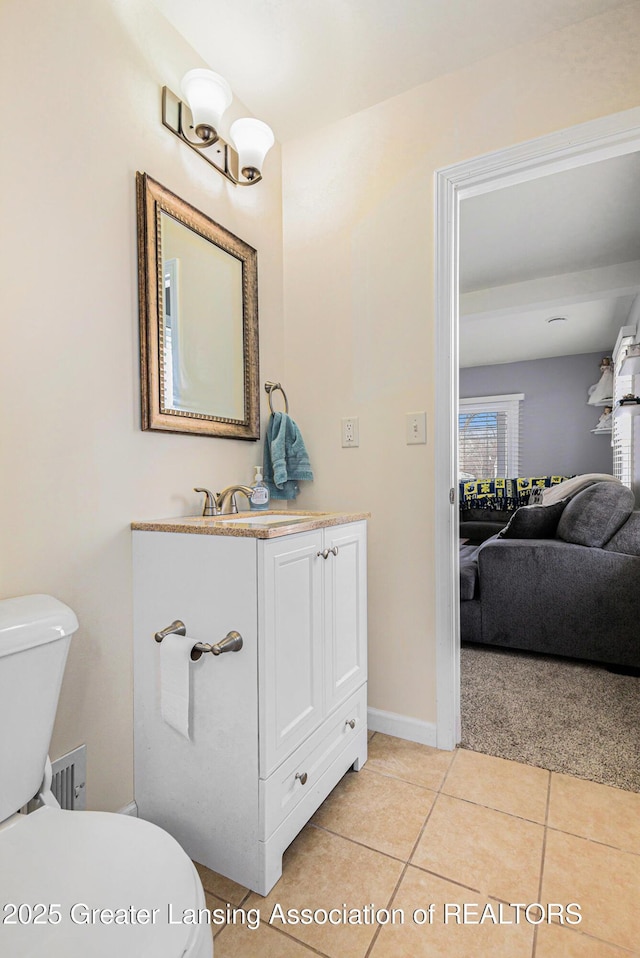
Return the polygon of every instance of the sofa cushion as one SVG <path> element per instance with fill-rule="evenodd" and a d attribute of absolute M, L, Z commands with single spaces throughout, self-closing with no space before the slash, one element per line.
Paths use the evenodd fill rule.
<path fill-rule="evenodd" d="M 640 664 L 640 645 L 638 641 L 638 622 L 640 615 L 640 558 L 564 542 L 558 539 L 542 540 L 516 540 L 496 539 L 482 546 L 478 554 L 482 641 L 491 644 L 636 667 Z"/>
<path fill-rule="evenodd" d="M 606 481 L 596 483 L 586 488 L 571 499 L 562 513 L 557 530 L 557 537 L 566 542 L 596 548 L 604 546 L 628 519 L 634 508 L 635 498 L 630 489 L 621 484 Z"/>
<path fill-rule="evenodd" d="M 477 558 L 478 546 L 462 545 L 460 548 L 460 599 L 464 602 L 475 598 L 476 589 L 478 578 L 478 567 Z"/>
<path fill-rule="evenodd" d="M 477 599 L 474 600 L 462 602 L 460 606 L 460 638 L 462 642 L 482 642 L 481 621 L 481 602 Z"/>
<path fill-rule="evenodd" d="M 640 556 L 640 512 L 634 511 L 627 520 L 607 543 L 604 547 L 607 551 L 611 551 L 636 556 Z"/>
<path fill-rule="evenodd" d="M 499 538 L 532 539 L 546 539 L 555 537 L 560 519 L 568 500 L 562 500 L 549 506 L 539 505 L 529 505 L 521 507 L 514 513 L 508 524 L 499 534 Z"/>

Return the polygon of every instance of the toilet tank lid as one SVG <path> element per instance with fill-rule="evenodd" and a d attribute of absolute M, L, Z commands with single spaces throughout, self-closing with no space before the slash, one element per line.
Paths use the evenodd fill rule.
<path fill-rule="evenodd" d="M 78 628 L 78 623 L 75 613 L 62 602 L 49 595 L 37 594 L 0 600 L 0 657 L 51 642 L 73 634 Z"/>

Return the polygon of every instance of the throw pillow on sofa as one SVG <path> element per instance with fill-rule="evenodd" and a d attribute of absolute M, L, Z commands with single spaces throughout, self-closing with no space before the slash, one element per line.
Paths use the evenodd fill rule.
<path fill-rule="evenodd" d="M 568 500 L 563 500 L 548 506 L 534 504 L 520 507 L 513 515 L 507 526 L 499 534 L 498 538 L 532 539 L 546 539 L 555 537 L 559 522 Z"/>
<path fill-rule="evenodd" d="M 586 488 L 571 499 L 562 513 L 557 531 L 557 537 L 566 542 L 596 548 L 602 548 L 628 519 L 634 509 L 635 497 L 631 490 L 620 483 L 606 482 L 596 483 Z"/>

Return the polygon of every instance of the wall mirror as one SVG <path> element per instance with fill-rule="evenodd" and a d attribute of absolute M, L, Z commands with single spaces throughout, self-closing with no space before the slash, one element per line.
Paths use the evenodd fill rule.
<path fill-rule="evenodd" d="M 259 400 L 257 274 L 257 254 L 253 248 L 146 175 L 137 172 L 138 250 L 142 402 L 142 429 L 256 440 L 259 436 Z"/>

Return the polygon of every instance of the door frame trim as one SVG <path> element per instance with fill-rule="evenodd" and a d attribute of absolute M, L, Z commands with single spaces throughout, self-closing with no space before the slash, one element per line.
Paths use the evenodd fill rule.
<path fill-rule="evenodd" d="M 465 199 L 545 176 L 640 150 L 640 108 L 634 108 L 437 170 L 435 176 L 435 394 L 438 399 L 435 409 L 435 497 L 436 603 L 436 741 L 439 748 L 452 749 L 460 742 L 460 660 L 457 449 L 459 308 L 459 248 L 460 202 Z M 453 504 L 449 500 L 449 490 L 454 489 Z"/>

